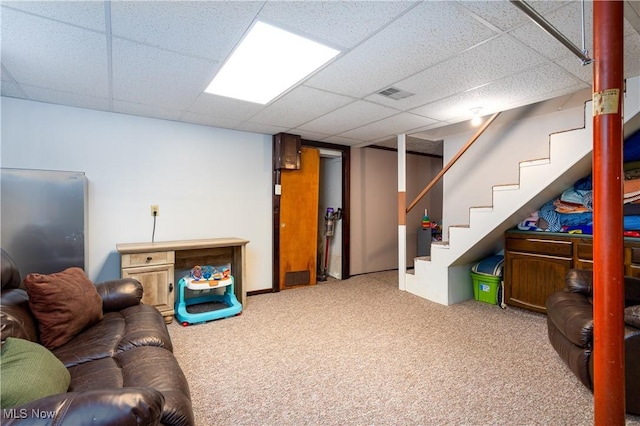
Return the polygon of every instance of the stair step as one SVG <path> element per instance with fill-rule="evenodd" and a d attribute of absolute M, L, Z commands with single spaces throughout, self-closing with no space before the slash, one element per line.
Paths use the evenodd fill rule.
<path fill-rule="evenodd" d="M 517 184 L 506 184 L 504 185 L 499 185 L 493 186 L 493 190 L 496 191 L 519 190 L 519 185 Z"/>
<path fill-rule="evenodd" d="M 536 159 L 520 162 L 520 167 L 525 167 L 541 165 L 550 164 L 550 158 L 544 158 L 540 159 Z"/>
<path fill-rule="evenodd" d="M 591 145 L 589 138 L 593 130 L 593 121 L 591 115 L 591 102 L 586 102 L 584 112 L 584 127 L 570 129 L 549 134 L 548 139 L 548 154 L 540 151 L 538 155 L 546 156 L 518 162 L 518 178 L 510 179 L 513 183 L 492 186 L 493 206 L 469 207 L 469 223 L 473 225 L 458 225 L 448 226 L 448 232 L 443 229 L 446 241 L 431 242 L 431 257 L 416 258 L 414 273 L 406 283 L 406 290 L 423 298 L 445 305 L 448 305 L 472 298 L 468 283 L 468 272 L 467 263 L 473 260 L 476 253 L 483 253 L 493 249 L 494 239 L 498 241 L 498 233 L 502 233 L 502 228 L 525 212 L 529 212 L 531 206 L 548 199 L 551 192 L 563 189 L 565 181 L 573 182 L 578 174 L 582 174 L 590 166 Z M 634 112 L 628 117 L 633 117 L 640 109 L 640 97 L 625 101 L 625 112 Z M 640 83 L 640 79 L 631 79 L 632 93 L 637 93 Z M 541 149 L 544 147 L 545 140 L 540 139 Z M 460 228 L 471 228 L 461 232 Z M 462 218 L 454 222 L 466 221 Z M 545 136 L 535 134 L 536 138 Z M 485 240 L 492 233 L 489 240 Z"/>
<path fill-rule="evenodd" d="M 449 241 L 439 241 L 437 242 L 433 242 L 431 243 L 432 247 L 447 248 L 449 248 Z"/>

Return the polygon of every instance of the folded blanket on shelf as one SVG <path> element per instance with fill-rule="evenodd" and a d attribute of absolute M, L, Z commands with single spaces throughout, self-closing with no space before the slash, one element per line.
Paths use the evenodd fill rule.
<path fill-rule="evenodd" d="M 640 196 L 640 179 L 636 179 L 628 180 L 624 179 L 623 184 L 624 202 L 626 203 L 631 201 L 639 196 Z"/>
<path fill-rule="evenodd" d="M 586 225 L 591 223 L 593 219 L 593 215 L 592 212 L 575 213 L 568 214 L 558 213 L 555 209 L 554 204 L 555 200 L 551 200 L 543 205 L 539 211 L 540 217 L 548 222 L 549 226 L 549 231 L 554 232 L 563 232 L 563 227 L 570 226 Z"/>
<path fill-rule="evenodd" d="M 538 227 L 539 215 L 537 210 L 531 214 L 525 219 L 519 223 L 517 227 L 521 230 L 538 231 L 543 230 Z"/>
<path fill-rule="evenodd" d="M 562 199 L 558 199 L 554 201 L 554 205 L 556 212 L 565 214 L 582 213 L 591 211 L 590 209 L 581 204 L 572 203 L 568 203 L 561 200 Z"/>
<path fill-rule="evenodd" d="M 582 190 L 571 187 L 566 190 L 561 194 L 560 199 L 561 202 L 566 203 L 575 204 L 583 206 L 589 210 L 593 209 L 592 208 L 593 202 L 593 194 L 592 190 Z"/>

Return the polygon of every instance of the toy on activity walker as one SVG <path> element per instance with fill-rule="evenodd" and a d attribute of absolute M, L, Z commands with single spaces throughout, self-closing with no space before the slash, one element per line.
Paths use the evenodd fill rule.
<path fill-rule="evenodd" d="M 230 284 L 224 281 L 231 279 L 230 266 L 217 266 L 219 267 L 195 265 L 191 270 L 190 275 L 184 278 L 187 282 L 187 287 L 193 290 L 200 290 L 212 287 L 221 287 Z"/>
<path fill-rule="evenodd" d="M 180 279 L 178 283 L 178 290 L 175 305 L 175 316 L 184 326 L 237 315 L 241 313 L 242 306 L 234 294 L 234 279 L 231 273 L 230 264 L 219 266 L 195 265 L 187 276 Z M 187 310 L 190 305 L 209 303 L 217 305 L 212 311 L 194 313 Z M 193 291 L 204 290 L 192 297 L 185 297 L 185 288 Z M 223 294 L 209 290 L 221 287 L 226 287 Z M 221 309 L 219 304 L 225 305 Z"/>

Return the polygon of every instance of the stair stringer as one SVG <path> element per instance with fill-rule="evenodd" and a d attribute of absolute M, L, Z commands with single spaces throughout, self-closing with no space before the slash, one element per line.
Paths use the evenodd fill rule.
<path fill-rule="evenodd" d="M 492 206 L 470 208 L 469 226 L 449 227 L 449 243 L 439 243 L 431 245 L 431 256 L 414 259 L 414 274 L 407 274 L 405 284 L 408 292 L 444 305 L 454 304 L 474 297 L 469 272 L 470 264 L 495 250 L 501 244 L 505 230 L 517 225 L 522 219 L 591 171 L 591 158 L 593 143 L 592 102 L 585 103 L 585 127 L 550 135 L 549 158 L 520 162 L 518 184 L 494 186 Z M 635 77 L 627 80 L 627 92 L 624 99 L 625 123 L 640 113 L 640 77 Z"/>
<path fill-rule="evenodd" d="M 406 281 L 406 290 L 413 294 L 444 305 L 449 305 L 473 298 L 473 289 L 469 272 L 469 265 L 492 252 L 492 248 L 501 242 L 505 231 L 515 225 L 549 199 L 571 185 L 579 178 L 589 173 L 591 166 L 592 138 L 591 102 L 585 105 L 585 127 L 549 135 L 549 158 L 520 162 L 518 184 L 493 186 L 492 207 L 470 208 L 469 226 L 449 226 L 449 243 L 431 244 L 431 257 L 414 259 L 414 275 Z"/>

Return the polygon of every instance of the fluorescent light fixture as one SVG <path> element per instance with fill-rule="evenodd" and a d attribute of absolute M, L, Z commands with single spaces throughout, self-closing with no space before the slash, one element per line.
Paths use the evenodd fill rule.
<path fill-rule="evenodd" d="M 253 26 L 204 92 L 261 104 L 266 104 L 313 72 L 340 53 L 339 51 L 267 24 L 258 20 Z"/>

